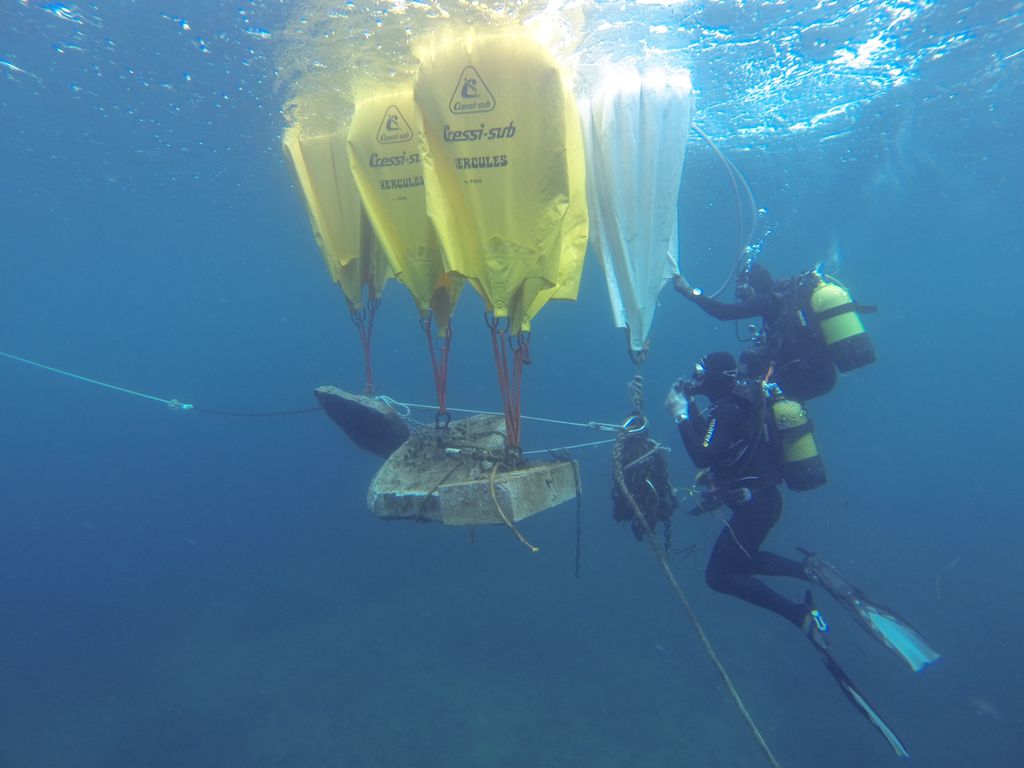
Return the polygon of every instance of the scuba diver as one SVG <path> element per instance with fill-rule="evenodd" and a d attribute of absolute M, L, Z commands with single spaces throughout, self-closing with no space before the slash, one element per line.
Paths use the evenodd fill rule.
<path fill-rule="evenodd" d="M 708 488 L 695 513 L 709 512 L 724 505 L 733 512 L 728 526 L 716 540 L 706 571 L 707 584 L 715 591 L 729 594 L 776 613 L 798 627 L 817 646 L 826 647 L 825 626 L 808 597 L 802 602 L 790 601 L 754 577 L 760 575 L 807 579 L 802 562 L 760 550 L 763 542 L 782 514 L 782 498 L 778 485 L 782 480 L 782 468 L 770 441 L 764 438 L 767 404 L 760 381 L 739 377 L 735 358 L 729 352 L 714 352 L 704 357 L 697 365 L 692 381 L 677 381 L 669 393 L 665 404 L 676 423 L 686 449 L 695 466 L 704 471 L 699 478 Z M 712 402 L 705 414 L 696 409 L 694 397 L 701 394 Z"/>
<path fill-rule="evenodd" d="M 785 480 L 792 489 L 818 471 L 808 472 L 807 453 L 787 455 L 784 433 L 779 423 L 779 403 L 788 403 L 775 386 L 739 375 L 735 358 L 729 352 L 713 352 L 700 360 L 690 381 L 677 380 L 666 397 L 666 407 L 676 423 L 687 452 L 700 471 L 697 484 L 704 486 L 701 502 L 690 514 L 710 513 L 725 505 L 733 514 L 714 545 L 705 574 L 709 587 L 775 613 L 799 628 L 823 658 L 825 665 L 849 700 L 883 734 L 898 755 L 907 756 L 905 748 L 839 666 L 831 652 L 827 623 L 807 590 L 802 601 L 791 601 L 765 584 L 757 576 L 785 576 L 821 586 L 854 615 L 861 625 L 916 672 L 940 656 L 914 628 L 893 611 L 870 600 L 865 594 L 845 580 L 834 567 L 818 555 L 805 550 L 802 562 L 760 549 L 767 536 L 782 515 L 782 498 L 778 485 Z M 709 399 L 710 405 L 702 412 L 695 402 L 697 395 Z"/>
<path fill-rule="evenodd" d="M 674 289 L 719 321 L 762 318 L 762 328 L 753 337 L 754 345 L 743 352 L 740 358 L 744 375 L 754 378 L 771 377 L 789 397 L 801 402 L 827 394 L 835 387 L 839 371 L 846 372 L 874 362 L 876 353 L 858 315 L 875 310 L 853 302 L 846 289 L 816 269 L 776 283 L 766 268 L 750 259 L 736 276 L 736 303 L 730 304 L 708 297 L 698 288 L 693 288 L 681 274 L 674 278 Z"/>

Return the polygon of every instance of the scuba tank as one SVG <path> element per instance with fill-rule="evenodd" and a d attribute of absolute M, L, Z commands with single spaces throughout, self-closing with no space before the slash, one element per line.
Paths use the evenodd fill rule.
<path fill-rule="evenodd" d="M 876 360 L 874 348 L 859 316 L 857 306 L 846 289 L 837 282 L 825 276 L 817 275 L 817 283 L 810 293 L 810 308 L 819 327 L 823 338 L 833 360 L 840 371 L 847 372 L 868 365 Z"/>
<path fill-rule="evenodd" d="M 809 490 L 819 487 L 827 482 L 825 467 L 816 445 L 813 425 L 802 405 L 796 401 L 787 399 L 777 385 L 767 385 L 772 418 L 771 423 L 781 447 L 783 479 L 790 490 L 798 491 Z"/>

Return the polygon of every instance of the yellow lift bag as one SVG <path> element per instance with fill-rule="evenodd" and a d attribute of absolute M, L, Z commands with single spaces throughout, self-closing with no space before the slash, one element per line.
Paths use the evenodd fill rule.
<path fill-rule="evenodd" d="M 580 121 L 575 109 L 566 109 L 566 161 L 568 166 L 570 187 L 569 203 L 562 229 L 558 276 L 555 288 L 542 290 L 526 310 L 523 320 L 523 329 L 528 331 L 530 322 L 549 299 L 576 301 L 588 242 L 589 222 L 586 188 L 586 168 L 583 138 Z M 571 91 L 566 91 L 566 99 L 575 105 Z"/>
<path fill-rule="evenodd" d="M 403 88 L 376 95 L 357 104 L 348 137 L 349 156 L 352 172 L 365 210 L 395 276 L 410 291 L 422 316 L 432 309 L 439 332 L 447 327 L 454 303 L 462 284 L 461 278 L 447 273 L 443 262 L 440 242 L 427 214 L 420 148 L 421 124 L 410 84 Z"/>
<path fill-rule="evenodd" d="M 377 247 L 373 233 L 362 207 L 349 162 L 345 131 L 323 136 L 306 137 L 301 135 L 301 126 L 297 124 L 288 128 L 283 141 L 284 152 L 290 160 L 307 207 L 313 233 L 333 280 L 340 285 L 353 311 L 363 309 L 364 295 L 371 299 L 378 299 L 391 270 L 381 249 Z"/>
<path fill-rule="evenodd" d="M 540 294 L 575 296 L 587 238 L 582 153 L 575 103 L 559 65 L 545 48 L 522 29 L 506 28 L 476 35 L 473 31 L 424 46 L 413 94 L 423 120 L 423 170 L 427 208 L 443 247 L 446 269 L 467 277 L 497 318 L 508 318 L 510 333 L 528 330 L 531 316 L 545 300 Z"/>

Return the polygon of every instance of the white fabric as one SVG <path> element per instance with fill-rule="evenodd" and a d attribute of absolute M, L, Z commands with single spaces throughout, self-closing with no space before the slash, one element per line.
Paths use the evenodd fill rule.
<path fill-rule="evenodd" d="M 632 68 L 606 76 L 600 91 L 581 109 L 587 160 L 587 180 L 591 243 L 604 268 L 616 325 L 628 329 L 630 350 L 641 354 L 649 336 L 660 290 L 678 271 L 678 234 L 677 215 L 678 193 L 692 117 L 693 98 L 688 72 L 641 74 Z"/>

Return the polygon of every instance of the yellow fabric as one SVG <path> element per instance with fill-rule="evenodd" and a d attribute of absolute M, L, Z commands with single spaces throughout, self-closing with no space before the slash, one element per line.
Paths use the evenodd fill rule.
<path fill-rule="evenodd" d="M 386 282 L 393 275 L 386 256 L 375 236 L 371 225 L 364 211 L 360 209 L 358 229 L 360 233 L 360 256 L 342 267 L 338 281 L 348 301 L 350 309 L 354 311 L 364 308 L 364 300 L 379 300 Z"/>
<path fill-rule="evenodd" d="M 283 148 L 292 165 L 307 208 L 314 236 L 333 280 L 340 285 L 352 309 L 362 309 L 364 285 L 370 298 L 378 298 L 391 271 L 382 252 L 377 246 L 362 207 L 349 164 L 345 132 L 322 136 L 306 137 L 301 135 L 301 126 L 293 125 L 285 134 Z"/>
<path fill-rule="evenodd" d="M 582 132 L 573 94 L 567 90 L 566 98 L 571 107 L 566 110 L 566 155 L 570 186 L 569 204 L 562 227 L 561 246 L 557 283 L 554 288 L 542 290 L 527 309 L 522 324 L 524 331 L 530 331 L 530 322 L 548 300 L 555 299 L 576 301 L 588 242 L 589 220 L 586 193 L 586 167 Z"/>
<path fill-rule="evenodd" d="M 585 245 L 586 216 L 582 173 L 582 144 L 573 100 L 559 67 L 547 50 L 523 30 L 509 28 L 478 34 L 471 32 L 426 46 L 420 53 L 421 64 L 413 88 L 423 121 L 423 170 L 427 207 L 442 244 L 447 270 L 466 277 L 498 318 L 508 317 L 511 333 L 529 327 L 530 316 L 543 304 L 542 290 L 554 295 L 575 296 Z"/>
<path fill-rule="evenodd" d="M 419 115 L 414 103 L 411 83 L 404 88 L 378 94 L 359 103 L 356 107 L 348 137 L 349 156 L 352 171 L 365 211 L 394 274 L 408 289 L 422 314 L 432 309 L 439 331 L 446 329 L 462 280 L 446 275 L 439 241 L 426 209 L 419 141 L 421 131 Z"/>

